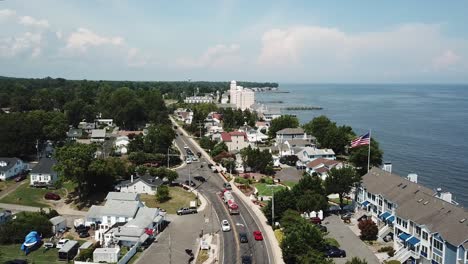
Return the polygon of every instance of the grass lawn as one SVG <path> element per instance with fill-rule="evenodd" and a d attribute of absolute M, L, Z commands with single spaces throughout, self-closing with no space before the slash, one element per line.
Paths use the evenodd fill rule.
<path fill-rule="evenodd" d="M 165 202 L 161 203 L 157 201 L 155 195 L 151 195 L 143 194 L 141 196 L 141 201 L 145 202 L 146 206 L 153 208 L 159 207 L 166 210 L 170 214 L 175 214 L 178 209 L 182 207 L 189 207 L 191 201 L 196 200 L 196 195 L 187 191 L 180 187 L 169 187 L 169 192 L 171 199 Z"/>
<path fill-rule="evenodd" d="M 8 187 L 15 184 L 16 182 L 13 180 L 9 180 L 5 181 L 0 181 L 0 191 L 2 191 Z"/>
<path fill-rule="evenodd" d="M 349 200 L 344 198 L 343 200 L 343 204 L 346 205 L 351 204 L 352 202 L 352 200 Z M 330 199 L 328 200 L 337 204 L 339 204 L 339 198 L 332 198 L 334 199 Z"/>
<path fill-rule="evenodd" d="M 19 187 L 16 190 L 0 200 L 1 203 L 17 204 L 22 205 L 40 207 L 51 207 L 46 202 L 44 198 L 45 193 L 49 192 L 53 192 L 59 194 L 63 200 L 65 193 L 63 189 L 61 190 L 49 190 L 45 188 L 37 188 L 31 187 L 30 188 L 28 184 L 24 184 Z"/>
<path fill-rule="evenodd" d="M 18 259 L 27 259 L 29 263 L 44 264 L 67 263 L 58 260 L 58 250 L 54 248 L 50 249 L 46 251 L 44 247 L 39 248 L 35 250 L 26 256 L 24 252 L 20 250 L 21 244 L 13 244 L 11 245 L 0 245 L 0 263 L 3 263 L 9 260 Z"/>
<path fill-rule="evenodd" d="M 283 184 L 291 188 L 292 188 L 298 183 L 296 182 L 289 181 L 286 181 L 282 182 Z"/>
<path fill-rule="evenodd" d="M 272 192 L 272 188 L 276 192 L 284 188 L 286 187 L 284 187 L 279 185 L 272 187 L 274 186 L 269 186 L 268 184 L 264 183 L 258 183 L 253 186 L 256 187 L 258 191 L 258 195 L 261 196 L 271 196 Z"/>

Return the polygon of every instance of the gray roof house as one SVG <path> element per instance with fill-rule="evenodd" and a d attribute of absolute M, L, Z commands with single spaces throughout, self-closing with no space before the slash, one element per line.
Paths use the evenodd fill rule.
<path fill-rule="evenodd" d="M 53 184 L 57 181 L 58 177 L 58 175 L 56 171 L 55 171 L 53 167 L 57 164 L 56 160 L 52 158 L 48 158 L 44 157 L 39 160 L 38 164 L 34 167 L 32 169 L 30 173 L 31 177 L 30 178 L 30 185 L 33 186 L 48 186 Z"/>
<path fill-rule="evenodd" d="M 67 133 L 67 138 L 70 140 L 75 140 L 81 138 L 83 134 L 83 130 L 79 128 L 70 128 L 68 132 Z"/>
<path fill-rule="evenodd" d="M 157 177 L 150 176 L 149 174 L 145 174 L 134 179 L 133 177 L 129 180 L 121 182 L 115 188 L 120 191 L 120 193 L 146 194 L 153 195 L 156 193 L 158 187 L 163 184 L 163 180 Z"/>
<path fill-rule="evenodd" d="M 112 200 L 131 201 L 140 201 L 139 194 L 135 193 L 131 193 L 113 192 L 109 192 L 105 199 L 105 200 L 109 201 Z"/>
<path fill-rule="evenodd" d="M 20 173 L 27 169 L 27 164 L 26 164 L 20 159 L 15 157 L 11 158 L 7 157 L 0 157 L 0 180 L 5 180 L 14 177 Z"/>
<path fill-rule="evenodd" d="M 106 137 L 106 130 L 104 129 L 93 129 L 91 132 L 91 142 L 104 142 Z"/>

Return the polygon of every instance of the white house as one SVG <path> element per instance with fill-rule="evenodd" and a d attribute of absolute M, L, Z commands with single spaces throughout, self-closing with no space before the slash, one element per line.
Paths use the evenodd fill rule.
<path fill-rule="evenodd" d="M 130 141 L 128 137 L 129 136 L 121 136 L 117 137 L 114 143 L 115 148 L 117 153 L 123 154 L 127 154 L 128 150 L 128 146 Z"/>
<path fill-rule="evenodd" d="M 103 126 L 113 126 L 113 119 L 96 119 L 95 121 L 96 127 Z"/>
<path fill-rule="evenodd" d="M 58 176 L 57 172 L 53 169 L 53 166 L 57 163 L 55 159 L 51 158 L 47 158 L 45 157 L 40 159 L 37 165 L 31 170 L 30 175 L 30 185 L 33 186 L 39 187 L 44 186 L 48 186 L 52 185 L 58 180 Z"/>
<path fill-rule="evenodd" d="M 244 132 L 246 132 L 247 138 L 250 143 L 254 143 L 263 142 L 267 140 L 268 138 L 269 137 L 258 130 L 252 129 L 248 129 L 248 130 Z"/>
<path fill-rule="evenodd" d="M 0 157 L 0 180 L 6 180 L 16 176 L 24 171 L 28 169 L 28 165 L 21 160 L 22 159 L 14 158 Z"/>
<path fill-rule="evenodd" d="M 299 150 L 296 154 L 299 160 L 298 165 L 304 166 L 308 163 L 316 159 L 321 158 L 327 159 L 334 160 L 336 159 L 334 151 L 331 149 L 320 149 L 313 147 L 306 147 Z"/>
<path fill-rule="evenodd" d="M 306 165 L 306 170 L 309 174 L 316 173 L 324 180 L 328 175 L 329 171 L 333 168 L 339 169 L 344 167 L 344 163 L 336 160 L 333 160 L 321 158 L 317 158 Z"/>
<path fill-rule="evenodd" d="M 286 141 L 287 140 L 300 139 L 314 141 L 316 139 L 306 133 L 305 132 L 302 128 L 286 128 L 276 132 L 276 143 L 278 144 Z"/>
<path fill-rule="evenodd" d="M 232 132 L 225 132 L 221 133 L 221 138 L 223 142 L 227 145 L 228 149 L 228 151 L 238 151 L 249 146 L 250 145 L 248 141 L 247 136 L 245 132 L 238 131 L 234 131 Z"/>
<path fill-rule="evenodd" d="M 186 124 L 191 124 L 193 119 L 193 112 L 187 109 L 179 108 L 173 112 L 177 120 L 184 122 Z"/>
<path fill-rule="evenodd" d="M 155 195 L 157 191 L 157 188 L 163 184 L 163 180 L 156 177 L 153 177 L 147 174 L 141 176 L 134 179 L 133 174 L 130 180 L 124 181 L 120 183 L 116 186 L 116 189 L 123 193 L 133 193 L 144 194 Z"/>

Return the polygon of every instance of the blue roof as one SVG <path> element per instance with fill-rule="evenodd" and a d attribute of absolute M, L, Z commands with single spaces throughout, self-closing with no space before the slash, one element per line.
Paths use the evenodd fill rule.
<path fill-rule="evenodd" d="M 413 245 L 414 246 L 416 246 L 419 242 L 420 244 L 420 240 L 417 238 L 413 236 L 413 238 L 412 236 L 409 240 L 405 241 Z"/>
<path fill-rule="evenodd" d="M 393 223 L 395 221 L 395 217 L 393 215 L 391 216 L 385 220 L 389 221 L 387 222 Z"/>
<path fill-rule="evenodd" d="M 362 206 L 366 206 L 370 204 L 370 202 L 366 200 L 366 202 L 365 200 L 362 204 Z"/>
<path fill-rule="evenodd" d="M 383 212 L 385 213 L 382 213 L 379 217 L 385 220 L 387 218 L 391 216 L 392 215 L 388 212 Z"/>
<path fill-rule="evenodd" d="M 404 241 L 406 241 L 412 236 L 408 234 L 403 232 L 404 233 L 402 233 L 399 235 L 397 236 Z"/>

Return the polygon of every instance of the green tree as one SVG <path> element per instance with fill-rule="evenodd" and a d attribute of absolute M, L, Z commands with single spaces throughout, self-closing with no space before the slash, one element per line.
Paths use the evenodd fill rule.
<path fill-rule="evenodd" d="M 353 257 L 352 259 L 347 261 L 345 264 L 367 264 L 367 261 L 365 259 L 361 259 L 357 257 Z"/>
<path fill-rule="evenodd" d="M 285 128 L 295 128 L 299 127 L 299 121 L 296 117 L 289 115 L 283 115 L 283 116 L 276 118 L 271 121 L 270 127 L 268 132 L 270 137 L 272 138 L 276 137 L 276 132 Z"/>
<path fill-rule="evenodd" d="M 92 145 L 76 143 L 73 143 L 57 149 L 56 156 L 57 162 L 56 168 L 60 174 L 63 178 L 71 181 L 77 184 L 77 187 L 80 198 L 85 194 L 86 194 L 90 191 L 89 186 L 90 179 L 91 175 L 89 168 L 94 159 L 94 157 L 96 150 L 96 146 Z"/>
<path fill-rule="evenodd" d="M 361 175 L 367 174 L 368 156 L 368 145 L 364 146 L 357 147 L 351 149 L 349 160 L 356 168 L 357 172 Z M 376 166 L 377 167 L 382 165 L 383 157 L 383 151 L 379 147 L 378 142 L 371 138 L 370 155 L 370 167 Z"/>
<path fill-rule="evenodd" d="M 352 187 L 361 181 L 361 176 L 351 167 L 344 167 L 340 169 L 334 168 L 331 169 L 329 174 L 324 183 L 325 189 L 327 194 L 339 194 L 340 207 L 343 208 L 343 198 L 351 191 Z"/>
<path fill-rule="evenodd" d="M 156 197 L 157 201 L 162 202 L 168 201 L 171 198 L 169 192 L 169 187 L 166 185 L 162 185 L 157 188 L 157 190 Z"/>
<path fill-rule="evenodd" d="M 199 143 L 202 148 L 208 150 L 208 151 L 212 151 L 215 145 L 216 145 L 216 141 L 211 140 L 209 137 L 205 137 L 205 136 L 201 138 Z"/>
<path fill-rule="evenodd" d="M 39 212 L 20 212 L 15 215 L 16 217 L 14 221 L 8 221 L 0 226 L 0 244 L 11 244 L 15 243 L 18 244 L 24 242 L 24 238 L 28 233 L 32 231 L 36 231 L 44 237 L 50 237 L 52 234 L 52 225 L 48 218 L 44 215 Z"/>
<path fill-rule="evenodd" d="M 228 147 L 227 146 L 224 142 L 219 142 L 221 143 L 216 144 L 210 154 L 211 154 L 212 157 L 214 157 L 218 155 L 223 152 L 227 152 L 228 151 Z"/>
<path fill-rule="evenodd" d="M 303 128 L 305 132 L 314 136 L 315 136 L 318 142 L 321 143 L 323 142 L 326 135 L 329 127 L 330 125 L 334 125 L 335 124 L 331 122 L 329 118 L 323 115 L 319 116 L 314 118 L 314 119 L 307 123 L 303 125 Z"/>
<path fill-rule="evenodd" d="M 168 149 L 172 146 L 172 143 L 175 138 L 175 133 L 170 125 L 161 124 L 151 126 L 148 130 L 148 134 L 143 138 L 144 146 L 144 152 L 151 153 L 167 153 Z"/>
<path fill-rule="evenodd" d="M 298 210 L 301 212 L 307 212 L 309 213 L 313 211 L 325 210 L 327 207 L 328 203 L 326 197 L 320 194 L 312 192 L 313 191 L 306 191 L 305 193 L 298 197 L 296 205 Z"/>
<path fill-rule="evenodd" d="M 275 191 L 275 195 L 274 202 L 275 202 L 274 209 L 275 222 L 279 221 L 287 210 L 294 208 L 297 200 L 297 197 L 293 193 L 293 192 L 288 189 L 282 189 L 278 191 Z M 272 202 L 273 201 L 269 200 L 266 206 L 262 208 L 264 214 L 267 219 L 271 225 L 272 217 Z"/>

